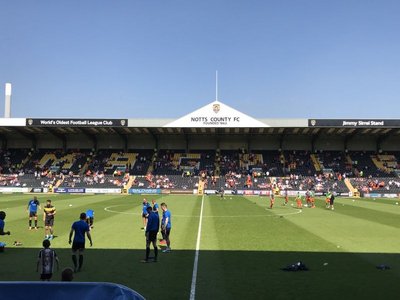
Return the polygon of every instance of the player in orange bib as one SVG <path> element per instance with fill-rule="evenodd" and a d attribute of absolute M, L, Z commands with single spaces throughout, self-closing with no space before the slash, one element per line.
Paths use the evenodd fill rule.
<path fill-rule="evenodd" d="M 306 207 L 311 207 L 310 192 L 308 189 L 305 194 L 306 202 Z"/>
<path fill-rule="evenodd" d="M 328 190 L 327 194 L 326 195 L 326 208 L 329 208 L 330 207 L 330 203 L 331 195 L 332 195 L 330 191 Z"/>
<path fill-rule="evenodd" d="M 273 190 L 271 190 L 270 195 L 270 209 L 272 209 L 275 201 L 274 194 Z"/>
<path fill-rule="evenodd" d="M 289 197 L 288 199 L 288 194 L 287 187 L 284 192 L 285 200 L 284 205 L 287 205 L 288 203 Z"/>
<path fill-rule="evenodd" d="M 298 209 L 302 209 L 302 199 L 300 195 L 300 193 L 298 193 L 296 199 L 297 207 Z"/>
<path fill-rule="evenodd" d="M 310 191 L 310 196 L 311 208 L 315 208 L 316 207 L 315 204 L 315 195 L 313 191 Z"/>

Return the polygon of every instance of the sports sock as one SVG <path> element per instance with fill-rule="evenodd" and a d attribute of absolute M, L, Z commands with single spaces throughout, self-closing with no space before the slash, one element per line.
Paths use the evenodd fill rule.
<path fill-rule="evenodd" d="M 79 255 L 79 268 L 80 270 L 83 264 L 83 255 Z"/>
<path fill-rule="evenodd" d="M 32 220 L 29 220 L 29 226 L 30 228 L 32 224 Z"/>
<path fill-rule="evenodd" d="M 35 220 L 35 227 L 37 227 L 38 222 L 39 221 Z"/>
<path fill-rule="evenodd" d="M 76 255 L 72 255 L 72 259 L 75 269 L 77 268 L 77 259 Z"/>
<path fill-rule="evenodd" d="M 158 253 L 158 249 L 155 245 L 154 250 L 155 256 L 155 260 L 157 260 Z"/>
<path fill-rule="evenodd" d="M 148 260 L 150 252 L 150 247 L 146 247 L 146 260 Z"/>

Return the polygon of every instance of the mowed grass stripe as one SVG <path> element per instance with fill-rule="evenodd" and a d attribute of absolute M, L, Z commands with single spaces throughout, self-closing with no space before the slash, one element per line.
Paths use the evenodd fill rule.
<path fill-rule="evenodd" d="M 387 241 L 393 239 L 393 236 L 399 233 L 398 227 L 391 223 L 387 225 L 380 219 L 387 216 L 377 213 L 377 218 L 364 218 L 364 210 L 347 205 L 343 206 L 337 203 L 334 211 L 326 209 L 322 201 L 318 201 L 316 209 L 307 208 L 303 208 L 301 216 L 298 217 L 286 218 L 297 227 L 299 227 L 325 240 L 335 247 L 337 247 L 337 251 L 362 252 L 397 252 L 400 246 L 400 241 L 394 241 L 389 244 Z M 320 249 L 313 245 L 308 251 L 335 251 L 335 249 Z"/>
<path fill-rule="evenodd" d="M 176 197 L 171 195 L 169 200 L 166 201 L 168 208 L 171 212 L 172 226 L 170 238 L 171 242 L 171 246 L 173 249 L 188 250 L 195 250 L 196 246 L 197 233 L 198 229 L 198 223 L 201 205 L 201 196 L 190 196 Z"/>
<path fill-rule="evenodd" d="M 69 247 L 67 236 L 71 227 L 72 222 L 78 219 L 81 212 L 86 210 L 88 208 L 93 208 L 96 212 L 96 207 L 93 196 L 74 195 L 73 197 L 64 195 L 61 197 L 55 197 L 58 201 L 53 201 L 57 211 L 54 224 L 54 234 L 56 237 L 53 242 L 57 246 L 61 246 L 58 238 L 64 239 L 63 243 L 67 243 L 62 247 Z M 6 227 L 13 233 L 7 240 L 19 240 L 24 245 L 21 247 L 40 247 L 44 236 L 43 210 L 39 211 L 38 216 L 38 221 L 39 231 L 28 231 L 28 214 L 26 211 L 26 201 L 20 199 L 20 201 L 14 200 L 21 205 L 7 211 Z M 73 203 L 73 207 L 69 207 L 67 203 Z M 104 198 L 100 197 L 98 198 L 104 200 Z M 111 201 L 108 198 L 107 201 Z"/>
<path fill-rule="evenodd" d="M 309 241 L 313 241 L 313 245 L 318 249 L 329 251 L 333 250 L 337 251 L 333 244 L 326 241 L 308 231 L 290 224 L 289 220 L 293 218 L 302 218 L 301 213 L 297 210 L 290 207 L 277 207 L 271 210 L 266 208 L 265 197 L 252 197 L 246 198 L 239 196 L 232 197 L 232 200 L 222 200 L 218 197 L 209 197 L 210 205 L 206 206 L 204 217 L 207 222 L 204 223 L 204 228 L 203 233 L 205 237 L 202 245 L 202 249 L 217 250 L 271 250 L 275 251 L 296 249 L 306 251 L 311 249 L 307 247 Z M 220 216 L 229 216 L 230 214 L 233 218 L 217 217 Z M 235 235 L 235 239 L 228 238 Z M 207 216 L 213 216 L 213 218 L 207 218 Z M 282 215 L 275 215 L 276 212 Z M 248 241 L 258 241 L 251 243 Z M 282 236 L 286 238 L 281 239 Z"/>
<path fill-rule="evenodd" d="M 86 211 L 92 203 L 98 203 L 103 200 L 104 201 L 108 201 L 116 197 L 122 197 L 118 195 L 111 196 L 99 195 L 60 195 L 56 194 L 48 197 L 38 197 L 42 210 L 37 211 L 42 219 L 43 212 L 43 208 L 46 204 L 46 199 L 51 199 L 53 204 L 56 208 L 57 212 L 68 209 L 69 210 L 79 208 L 83 208 L 82 211 Z M 7 202 L 11 203 L 13 204 L 8 206 L 5 210 L 7 214 L 7 220 L 12 221 L 20 219 L 21 217 L 24 218 L 27 213 L 27 206 L 30 199 L 33 199 L 33 197 L 25 197 L 17 195 L 7 195 L 6 197 L 12 196 L 12 199 Z M 25 215 L 21 215 L 20 212 L 26 213 Z M 0 198 L 1 199 L 6 195 L 1 195 Z M 71 208 L 68 204 L 72 204 Z"/>
<path fill-rule="evenodd" d="M 353 203 L 352 199 L 346 198 L 336 198 L 334 207 L 335 207 L 334 213 L 339 214 L 350 216 L 354 218 L 357 218 L 387 226 L 391 226 L 396 228 L 400 228 L 400 224 L 398 221 L 400 217 L 400 208 L 396 205 L 390 205 L 379 203 L 370 202 L 366 203 L 361 200 L 355 200 Z M 326 211 L 325 202 L 319 199 L 316 203 L 317 207 Z"/>
<path fill-rule="evenodd" d="M 245 198 L 248 203 L 256 203 L 260 210 L 265 210 L 273 216 L 258 220 L 256 220 L 256 224 L 260 225 L 261 232 L 259 232 L 261 239 L 260 244 L 262 249 L 272 251 L 327 251 L 336 252 L 341 250 L 336 247 L 336 244 L 307 229 L 297 225 L 303 222 L 309 222 L 310 217 L 313 218 L 313 214 L 308 214 L 316 209 L 304 210 L 299 210 L 290 204 L 292 204 L 289 200 L 289 205 L 283 206 L 283 199 L 277 199 L 272 209 L 269 209 L 269 197 L 260 197 L 248 196 Z M 256 248 L 251 248 L 247 250 L 256 250 Z"/>
<path fill-rule="evenodd" d="M 324 287 L 333 282 L 346 294 L 356 293 L 368 298 L 377 296 L 376 288 L 380 285 L 365 287 L 365 276 L 380 282 L 386 289 L 391 288 L 386 294 L 394 296 L 393 285 L 399 274 L 381 274 L 374 267 L 385 259 L 386 255 L 346 253 L 349 249 L 337 248 L 336 235 L 348 236 L 348 231 L 335 232 L 335 223 L 340 222 L 340 215 L 325 209 L 304 209 L 299 215 L 279 216 L 283 211 L 297 211 L 293 208 L 276 206 L 271 210 L 266 211 L 266 218 L 218 218 L 218 215 L 226 215 L 229 210 L 236 207 L 235 215 L 245 211 L 259 215 L 269 206 L 269 199 L 261 197 L 250 197 L 246 200 L 242 197 L 233 197 L 236 202 L 224 203 L 215 198 L 207 202 L 206 213 L 214 215 L 214 218 L 205 218 L 203 222 L 203 235 L 197 294 L 198 299 L 241 299 L 245 298 L 256 299 L 320 299 L 322 296 L 327 299 L 334 298 L 327 295 Z M 311 268 L 311 272 L 299 273 L 283 272 L 279 269 L 301 259 Z M 348 216 L 347 225 L 351 226 L 352 218 Z M 332 232 L 324 229 L 325 225 L 332 228 Z M 209 249 L 211 243 L 217 243 L 213 249 Z M 321 227 L 321 232 L 314 232 L 317 227 Z M 339 220 L 333 220 L 331 216 L 337 216 Z M 378 232 L 388 228 L 376 228 Z M 306 228 L 303 223 L 311 223 Z M 233 238 L 234 243 L 226 242 Z M 243 205 L 234 205 L 248 201 Z M 209 250 L 203 250 L 207 244 Z M 252 206 L 259 209 L 252 210 Z M 270 213 L 277 216 L 270 217 Z"/>
<path fill-rule="evenodd" d="M 301 214 L 280 216 L 287 212 L 298 212 L 291 207 L 283 207 L 277 198 L 274 209 L 268 210 L 269 198 L 232 196 L 223 202 L 217 197 L 206 197 L 196 295 L 196 299 L 335 299 L 352 295 L 365 299 L 378 299 L 383 296 L 388 299 L 396 299 L 400 290 L 398 283 L 400 266 L 397 254 L 371 253 L 349 253 L 347 247 L 336 248 L 336 230 L 337 226 L 344 239 L 351 235 L 353 220 L 360 222 L 357 227 L 373 222 L 326 210 L 322 206 L 316 209 L 304 209 Z M 53 198 L 61 208 L 56 223 L 56 238 L 52 243 L 60 257 L 62 267 L 71 266 L 71 252 L 66 240 L 71 225 L 88 203 L 96 213 L 95 227 L 93 231 L 95 246 L 86 251 L 84 270 L 75 276 L 74 281 L 106 281 L 124 284 L 140 292 L 148 299 L 189 299 L 194 253 L 201 199 L 196 196 L 165 196 L 157 202 L 166 201 L 172 213 L 173 225 L 171 236 L 173 253 L 167 254 L 160 253 L 158 264 L 142 264 L 138 261 L 144 257 L 144 234 L 141 230 L 141 216 L 136 214 L 141 208 L 142 196 L 109 196 L 97 195 L 92 198 L 79 195 L 61 195 Z M 4 253 L 0 253 L 1 268 L 8 272 L 0 272 L 0 280 L 38 280 L 39 275 L 34 272 L 36 258 L 44 232 L 27 232 L 27 216 L 25 210 L 28 198 L 23 197 L 20 205 L 23 210 L 15 209 L 16 221 L 5 222 L 14 235 L 0 237 L 2 241 L 6 238 L 9 246 Z M 392 229 L 397 233 L 380 247 L 384 248 L 398 236 L 398 228 L 379 224 L 369 227 L 364 233 L 365 238 L 375 244 L 375 235 Z M 304 261 L 311 271 L 302 273 L 280 271 L 282 267 L 299 260 Z M 104 206 L 113 205 L 124 205 L 116 208 L 121 211 L 135 214 L 117 214 L 104 211 Z M 12 247 L 12 241 L 20 239 L 26 245 L 31 244 L 32 248 Z M 376 270 L 375 266 L 382 263 L 390 265 L 393 270 L 385 271 Z M 113 245 L 101 248 L 102 243 L 110 242 L 113 237 Z M 315 233 L 315 227 L 321 227 L 320 236 Z M 69 199 L 75 198 L 73 206 L 69 207 Z M 21 234 L 16 234 L 17 227 L 21 227 Z M 54 279 L 59 279 L 60 272 L 56 272 Z M 368 246 L 365 251 L 373 249 Z"/>
<path fill-rule="evenodd" d="M 269 294 L 271 278 L 269 264 L 271 249 L 276 253 L 280 250 L 289 251 L 289 249 L 309 249 L 306 243 L 310 243 L 320 248 L 337 250 L 329 243 L 303 229 L 297 227 L 289 222 L 286 218 L 275 215 L 275 211 L 282 213 L 296 213 L 296 209 L 285 207 L 266 211 L 266 198 L 250 197 L 246 199 L 240 195 L 224 200 L 219 197 L 213 196 L 206 198 L 203 226 L 201 251 L 200 255 L 197 293 L 198 299 L 243 299 L 243 297 L 251 299 L 265 299 Z M 291 259 L 280 261 L 280 267 L 290 263 Z M 288 255 L 288 257 L 294 256 L 293 260 L 301 258 L 301 255 Z M 217 216 L 225 216 L 230 214 L 237 217 L 225 218 Z M 257 216 L 263 215 L 266 217 L 251 217 L 252 215 Z M 214 217 L 207 218 L 206 215 Z"/>

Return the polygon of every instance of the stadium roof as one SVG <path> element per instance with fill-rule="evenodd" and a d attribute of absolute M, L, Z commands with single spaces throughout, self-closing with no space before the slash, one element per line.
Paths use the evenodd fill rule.
<path fill-rule="evenodd" d="M 321 134 L 346 136 L 355 134 L 384 135 L 400 135 L 400 120 L 376 119 L 255 119 L 219 101 L 214 101 L 178 119 L 87 119 L 65 118 L 0 118 L 0 135 L 11 135 L 16 132 L 24 135 L 41 134 L 66 135 L 83 133 L 88 135 L 105 134 L 133 135 L 142 134 L 162 135 L 167 134 L 226 134 L 283 135 L 297 134 L 306 135 L 317 135 Z"/>

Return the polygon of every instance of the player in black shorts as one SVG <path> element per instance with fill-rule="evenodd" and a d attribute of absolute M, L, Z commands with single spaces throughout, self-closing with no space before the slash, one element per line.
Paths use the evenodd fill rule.
<path fill-rule="evenodd" d="M 54 266 L 56 263 L 57 267 L 57 271 L 59 268 L 59 261 L 56 252 L 52 249 L 50 249 L 50 242 L 47 238 L 43 242 L 43 249 L 39 252 L 37 264 L 37 273 L 40 269 L 40 279 L 43 281 L 49 281 L 52 277 L 52 275 L 54 270 Z"/>
<path fill-rule="evenodd" d="M 333 191 L 332 193 L 329 200 L 329 205 L 330 203 L 329 208 L 332 210 L 334 210 L 334 201 L 335 197 Z"/>
<path fill-rule="evenodd" d="M 90 232 L 90 228 L 86 221 L 86 213 L 80 213 L 80 219 L 72 224 L 69 236 L 69 244 L 72 244 L 72 258 L 74 266 L 74 271 L 77 272 L 81 270 L 83 263 L 83 253 L 85 249 L 85 237 L 86 235 L 92 247 L 92 240 Z M 79 256 L 79 266 L 78 261 L 77 256 Z M 74 234 L 73 242 L 72 241 L 72 237 Z"/>
<path fill-rule="evenodd" d="M 146 235 L 146 258 L 141 262 L 149 262 L 150 246 L 150 244 L 153 244 L 154 252 L 154 262 L 158 261 L 157 260 L 158 253 L 157 242 L 157 234 L 159 230 L 160 224 L 159 216 L 158 213 L 152 211 L 152 207 L 150 205 L 147 209 L 148 214 L 148 218 L 145 235 Z"/>
<path fill-rule="evenodd" d="M 56 210 L 54 206 L 52 204 L 50 198 L 47 202 L 46 206 L 43 209 L 44 212 L 43 219 L 45 226 L 45 238 L 51 240 L 53 237 L 54 216 L 56 214 Z"/>
<path fill-rule="evenodd" d="M 41 209 L 40 204 L 40 203 L 35 195 L 34 198 L 29 201 L 28 203 L 27 210 L 29 214 L 29 230 L 33 229 L 32 228 L 32 217 L 34 220 L 34 227 L 37 231 L 38 222 L 37 211 Z"/>

